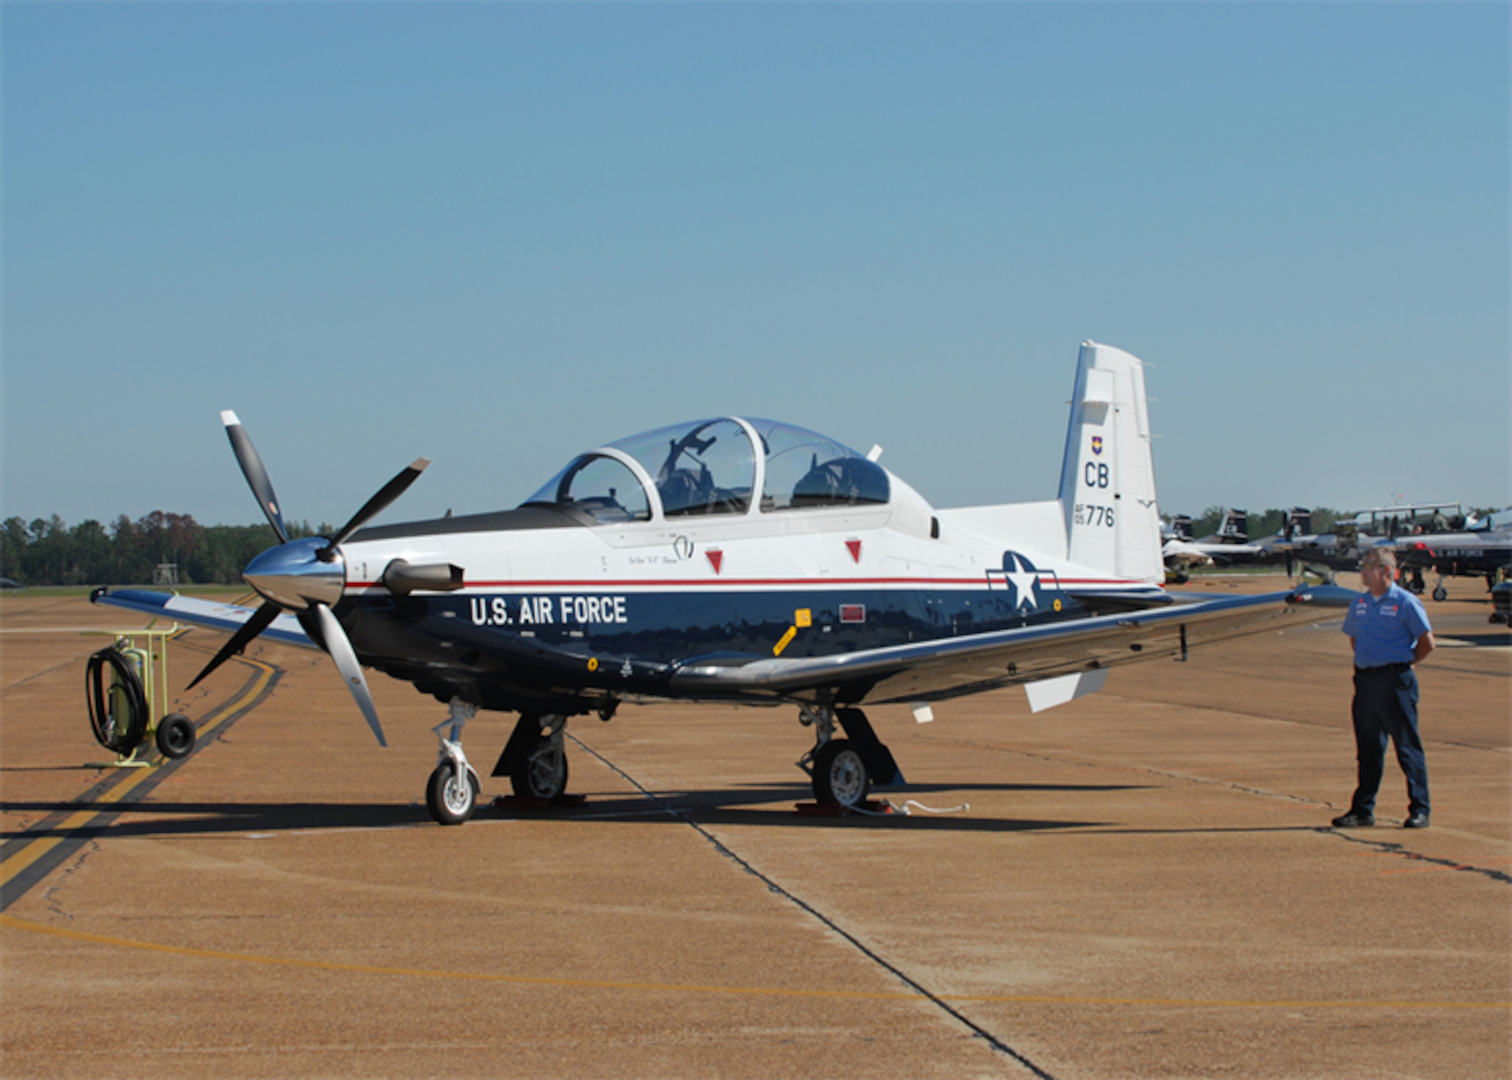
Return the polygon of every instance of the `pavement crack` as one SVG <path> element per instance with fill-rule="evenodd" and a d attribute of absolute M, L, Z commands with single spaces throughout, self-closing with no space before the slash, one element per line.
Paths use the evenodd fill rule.
<path fill-rule="evenodd" d="M 1336 828 L 1320 827 L 1316 831 L 1323 834 L 1331 834 L 1347 842 L 1376 849 L 1382 853 L 1396 855 L 1404 859 L 1450 870 L 1475 874 L 1503 884 L 1512 884 L 1512 875 L 1494 868 L 1468 865 L 1453 860 L 1430 856 L 1408 850 L 1403 844 L 1370 839 L 1356 833 L 1348 833 Z"/>
<path fill-rule="evenodd" d="M 694 820 L 683 810 L 648 789 L 623 769 L 569 732 L 567 737 L 628 783 L 668 815 L 693 829 L 720 854 L 765 885 L 770 893 L 781 897 L 801 910 L 847 942 L 870 961 L 890 974 L 911 991 L 969 1030 L 974 1038 L 982 1040 L 992 1050 L 1013 1059 L 1041 1080 L 1055 1080 L 1054 1076 L 924 986 L 843 927 L 835 920 L 764 873 Z"/>
<path fill-rule="evenodd" d="M 81 847 L 76 856 L 58 876 L 56 881 L 47 889 L 43 896 L 43 901 L 50 912 L 72 923 L 73 917 L 62 907 L 57 895 L 70 881 L 71 876 L 82 867 L 85 861 L 99 849 L 98 839 L 91 839 Z"/>

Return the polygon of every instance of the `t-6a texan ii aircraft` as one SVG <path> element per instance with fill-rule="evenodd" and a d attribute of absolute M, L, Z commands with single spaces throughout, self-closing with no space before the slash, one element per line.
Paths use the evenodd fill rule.
<path fill-rule="evenodd" d="M 265 600 L 256 610 L 148 591 L 99 591 L 98 601 L 234 632 L 196 682 L 265 631 L 275 640 L 321 648 L 329 653 L 381 744 L 384 738 L 362 668 L 410 682 L 448 707 L 426 801 L 438 822 L 459 824 L 472 814 L 480 787 L 459 741 L 463 724 L 481 708 L 520 715 L 493 775 L 508 776 L 517 795 L 549 800 L 564 794 L 568 773 L 563 734 L 568 718 L 592 713 L 607 720 L 621 704 L 661 700 L 790 704 L 817 739 L 801 761 L 820 803 L 859 805 L 872 785 L 901 782 L 896 763 L 865 717 L 864 706 L 909 703 L 919 721 L 932 719 L 931 702 L 1022 683 L 1035 710 L 1101 689 L 1108 667 L 1185 653 L 1190 645 L 1267 629 L 1298 610 L 1296 594 L 1194 599 L 1166 594 L 1142 362 L 1121 350 L 1089 342 L 1080 351 L 1057 499 L 1034 503 L 939 510 L 876 461 L 814 432 L 767 420 L 724 417 L 676 425 L 604 445 L 574 458 L 519 509 L 366 528 L 429 464 L 422 458 L 396 476 L 332 537 L 291 539 L 263 464 L 234 412 L 222 416 L 237 459 L 280 543 L 247 566 L 244 578 Z"/>

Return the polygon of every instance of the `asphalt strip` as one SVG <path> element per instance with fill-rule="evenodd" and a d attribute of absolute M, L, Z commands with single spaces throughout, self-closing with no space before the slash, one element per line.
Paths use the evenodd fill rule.
<path fill-rule="evenodd" d="M 189 755 L 179 759 L 164 759 L 152 748 L 146 769 L 104 768 L 108 775 L 70 803 L 60 807 L 0 847 L 0 912 L 4 911 L 89 842 L 105 831 L 131 805 L 140 801 L 211 742 L 207 736 L 222 733 L 265 700 L 282 676 L 282 670 L 261 660 L 237 657 L 237 661 L 253 669 L 246 683 L 231 697 L 211 710 L 196 727 L 196 745 Z"/>

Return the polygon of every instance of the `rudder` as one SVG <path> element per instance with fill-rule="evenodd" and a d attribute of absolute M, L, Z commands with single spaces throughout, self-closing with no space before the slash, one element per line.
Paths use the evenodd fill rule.
<path fill-rule="evenodd" d="M 1159 517 L 1142 361 L 1122 350 L 1088 341 L 1081 345 L 1059 492 L 1065 519 L 1070 561 L 1123 578 L 1158 583 L 1164 580 Z"/>

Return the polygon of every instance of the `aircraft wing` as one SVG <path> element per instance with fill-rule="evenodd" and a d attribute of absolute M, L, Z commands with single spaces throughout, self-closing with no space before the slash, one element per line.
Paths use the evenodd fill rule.
<path fill-rule="evenodd" d="M 838 688 L 837 701 L 847 704 L 937 701 L 1001 686 L 1079 675 L 1122 664 L 1185 653 L 1186 647 L 1264 631 L 1323 615 L 1317 608 L 1342 609 L 1358 594 L 1345 589 L 1318 587 L 1303 594 L 1280 592 L 1257 596 L 1184 599 L 1158 608 L 822 657 L 783 659 L 694 658 L 678 668 L 670 681 L 681 696 L 699 697 L 770 692 L 775 696 L 804 697 L 804 692 Z"/>
<path fill-rule="evenodd" d="M 118 607 L 155 617 L 177 621 L 233 634 L 255 614 L 257 608 L 143 589 L 126 589 L 113 592 L 101 587 L 91 594 L 92 602 Z M 320 647 L 306 635 L 295 616 L 287 613 L 280 613 L 261 636 L 286 644 L 315 649 Z"/>

